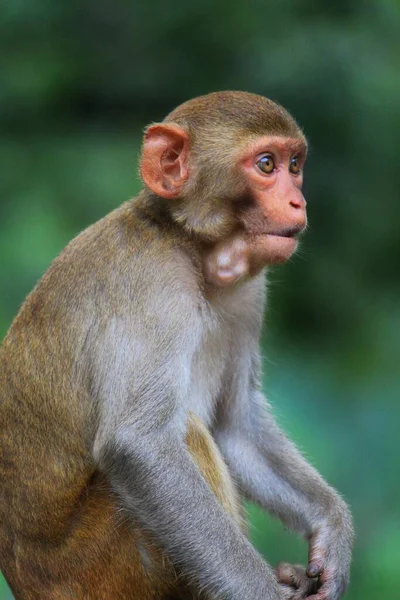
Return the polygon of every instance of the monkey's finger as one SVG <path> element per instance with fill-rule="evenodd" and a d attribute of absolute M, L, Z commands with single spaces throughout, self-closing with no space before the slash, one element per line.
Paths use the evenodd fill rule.
<path fill-rule="evenodd" d="M 321 581 L 319 581 L 319 585 L 317 589 L 312 590 L 313 594 L 307 597 L 307 600 L 329 600 L 332 598 L 337 598 L 342 596 L 343 590 L 341 594 L 337 586 L 336 586 L 334 581 L 331 580 L 326 582 L 321 585 Z"/>
<path fill-rule="evenodd" d="M 306 571 L 307 576 L 311 578 L 314 578 L 320 576 L 323 572 L 324 568 L 321 560 L 320 562 L 317 561 L 313 561 L 308 564 Z"/>
<path fill-rule="evenodd" d="M 309 553 L 309 560 L 308 565 L 306 571 L 307 576 L 311 578 L 315 578 L 323 574 L 325 564 L 326 552 L 320 548 L 316 547 L 315 540 L 312 540 L 315 542 L 310 544 Z"/>
<path fill-rule="evenodd" d="M 305 569 L 302 565 L 294 565 L 282 562 L 277 565 L 276 572 L 279 583 L 289 587 L 297 592 L 293 598 L 302 598 L 307 596 L 308 594 L 313 593 L 317 590 L 317 581 L 311 580 L 306 576 Z"/>
<path fill-rule="evenodd" d="M 308 600 L 312 597 L 309 596 L 310 593 L 309 590 L 305 590 L 301 589 L 295 590 L 293 587 L 282 584 L 279 585 L 280 589 L 282 600 L 304 600 L 305 598 Z"/>
<path fill-rule="evenodd" d="M 317 535 L 315 535 L 311 538 L 310 543 L 308 557 L 308 565 L 306 571 L 307 577 L 314 578 L 322 575 L 325 566 L 326 560 L 326 549 L 321 546 L 318 539 Z"/>
<path fill-rule="evenodd" d="M 296 584 L 296 578 L 297 580 L 295 568 L 293 564 L 282 562 L 277 565 L 276 570 L 276 574 L 279 582 L 283 584 L 288 585 L 292 587 L 298 587 Z"/>
<path fill-rule="evenodd" d="M 318 589 L 318 581 L 315 579 L 311 579 L 306 575 L 304 567 L 300 565 L 294 565 L 293 570 L 293 579 L 294 585 L 297 589 L 298 598 L 303 598 L 307 597 L 311 594 L 315 594 Z"/>

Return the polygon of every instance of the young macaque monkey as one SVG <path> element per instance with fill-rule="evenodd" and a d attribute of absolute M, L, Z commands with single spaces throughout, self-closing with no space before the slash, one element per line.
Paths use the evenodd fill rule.
<path fill-rule="evenodd" d="M 321 477 L 276 425 L 260 388 L 259 340 L 264 308 L 266 267 L 289 260 L 306 225 L 306 204 L 301 191 L 307 148 L 305 137 L 292 117 L 280 106 L 263 97 L 242 92 L 220 92 L 197 98 L 181 105 L 162 122 L 146 128 L 141 158 L 141 171 L 144 187 L 140 194 L 80 234 L 62 252 L 27 299 L 7 334 L 0 351 L 0 566 L 17 600 L 158 600 L 208 597 L 213 600 L 340 600 L 348 585 L 353 533 L 350 514 L 345 502 Z M 255 502 L 308 540 L 309 554 L 307 570 L 284 564 L 274 572 L 248 541 L 240 507 L 243 497 Z"/>

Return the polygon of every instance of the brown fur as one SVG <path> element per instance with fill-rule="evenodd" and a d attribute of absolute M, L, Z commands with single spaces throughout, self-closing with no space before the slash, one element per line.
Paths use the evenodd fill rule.
<path fill-rule="evenodd" d="M 245 92 L 222 91 L 195 98 L 182 104 L 170 113 L 163 121 L 168 122 L 174 122 L 179 124 L 189 131 L 190 137 L 196 145 L 206 142 L 203 137 L 205 130 L 218 132 L 225 136 L 227 131 L 231 130 L 240 135 L 246 134 L 261 135 L 267 134 L 288 137 L 298 137 L 301 133 L 298 125 L 294 119 L 284 108 L 265 97 Z"/>
<path fill-rule="evenodd" d="M 96 425 L 93 418 L 88 387 L 77 386 L 73 377 L 59 371 L 60 365 L 69 365 L 69 374 L 79 369 L 79 360 L 86 347 L 73 314 L 66 310 L 69 305 L 82 302 L 82 296 L 75 296 L 77 288 L 83 290 L 89 263 L 93 276 L 86 280 L 86 292 L 96 305 L 96 286 L 107 286 L 109 294 L 117 294 L 111 281 L 104 280 L 104 254 L 118 272 L 129 253 L 152 243 L 156 253 L 168 252 L 168 248 L 157 236 L 156 230 L 144 224 L 152 211 L 140 212 L 140 221 L 134 214 L 131 204 L 127 203 L 74 240 L 54 263 L 37 287 L 27 299 L 0 348 L 0 398 L 0 566 L 17 600 L 60 600 L 66 598 L 81 600 L 154 600 L 179 589 L 176 583 L 177 575 L 166 558 L 121 508 L 117 498 L 92 461 L 90 450 Z M 202 424 L 193 417 L 187 432 L 187 444 L 201 471 L 222 504 L 240 522 L 241 518 L 233 483 L 212 438 Z M 152 568 L 145 569 L 142 558 L 144 552 Z M 170 245 L 179 241 L 171 230 Z M 88 241 L 93 253 L 86 252 Z"/>
<path fill-rule="evenodd" d="M 240 197 L 249 195 L 248 184 L 238 171 L 236 159 L 251 141 L 265 135 L 278 136 L 300 140 L 306 145 L 305 136 L 292 116 L 281 106 L 264 97 L 244 92 L 216 92 L 185 102 L 170 113 L 164 120 L 164 124 L 175 124 L 187 131 L 189 136 L 188 180 L 183 187 L 181 197 L 170 203 L 169 208 L 175 221 L 182 225 L 188 230 L 204 239 L 214 242 L 230 234 L 236 227 L 234 211 Z M 147 145 L 145 135 L 144 150 Z"/>
<path fill-rule="evenodd" d="M 138 524 L 134 524 L 120 506 L 118 499 L 105 478 L 97 471 L 81 473 L 81 490 L 77 482 L 70 489 L 71 481 L 60 473 L 57 483 L 51 484 L 44 464 L 42 474 L 32 471 L 30 482 L 23 466 L 19 475 L 15 474 L 12 489 L 8 495 L 12 503 L 15 497 L 20 504 L 19 520 L 9 520 L 10 507 L 1 506 L 3 521 L 0 542 L 3 572 L 17 600 L 62 600 L 69 597 L 78 600 L 155 600 L 165 598 L 194 598 L 188 586 L 183 584 L 173 566 Z M 243 523 L 239 499 L 227 469 L 212 438 L 200 421 L 194 415 L 189 425 L 186 439 L 188 447 L 201 472 L 223 506 L 243 528 Z M 36 506 L 30 497 L 28 508 L 23 491 L 23 485 L 31 487 L 34 482 L 39 495 Z M 42 456 L 47 463 L 52 458 Z M 5 478 L 10 472 L 2 474 Z M 14 531 L 14 522 L 18 528 Z"/>
<path fill-rule="evenodd" d="M 138 274 L 135 290 L 130 289 L 129 271 L 132 257 L 145 251 L 159 258 L 178 246 L 184 248 L 201 287 L 203 283 L 201 253 L 212 240 L 232 232 L 233 225 L 232 209 L 221 208 L 223 198 L 232 197 L 233 187 L 240 185 L 232 171 L 230 180 L 221 170 L 232 167 L 221 149 L 244 140 L 242 130 L 249 136 L 267 132 L 300 137 L 301 133 L 292 118 L 282 108 L 256 96 L 221 93 L 197 99 L 183 105 L 166 118 L 185 127 L 190 133 L 192 160 L 189 166 L 192 176 L 186 188 L 191 190 L 191 200 L 184 203 L 179 199 L 170 206 L 146 189 L 133 203 L 127 203 L 78 236 L 56 260 L 23 305 L 0 349 L 0 566 L 17 600 L 160 600 L 165 597 L 183 598 L 192 592 L 183 589 L 173 566 L 148 536 L 121 507 L 119 500 L 93 462 L 91 451 L 97 426 L 91 393 L 95 386 L 90 370 L 84 371 L 83 360 L 89 350 L 83 322 L 91 323 L 101 330 L 125 302 L 142 302 L 142 290 L 157 272 Z M 215 443 L 202 423 L 192 416 L 187 433 L 187 445 L 201 472 L 222 505 L 242 527 L 242 514 L 234 485 Z M 97 322 L 97 307 L 105 298 L 111 309 Z M 214 143 L 223 132 L 225 137 L 218 154 Z M 206 158 L 210 162 L 208 179 L 203 178 Z M 204 159 L 199 158 L 208 147 Z"/>

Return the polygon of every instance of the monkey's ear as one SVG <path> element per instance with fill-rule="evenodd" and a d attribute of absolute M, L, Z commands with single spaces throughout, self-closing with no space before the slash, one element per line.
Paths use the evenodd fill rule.
<path fill-rule="evenodd" d="M 182 127 L 172 123 L 154 124 L 147 128 L 144 139 L 140 169 L 142 178 L 147 187 L 159 196 L 169 199 L 177 198 L 180 194 L 183 186 L 188 178 L 187 158 L 188 154 L 188 135 Z"/>

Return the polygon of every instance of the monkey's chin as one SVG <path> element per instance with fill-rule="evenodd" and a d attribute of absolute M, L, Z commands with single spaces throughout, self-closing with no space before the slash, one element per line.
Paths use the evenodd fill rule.
<path fill-rule="evenodd" d="M 228 287 L 241 280 L 245 280 L 248 276 L 252 277 L 256 275 L 266 266 L 282 263 L 289 259 L 297 247 L 297 240 L 293 237 L 262 233 L 250 236 L 236 236 L 217 245 L 205 258 L 203 267 L 206 281 L 213 287 Z"/>
<path fill-rule="evenodd" d="M 296 250 L 298 243 L 297 239 L 294 237 L 288 237 L 270 234 L 264 234 L 256 245 L 260 247 L 256 249 L 256 254 L 260 253 L 260 258 L 266 266 L 285 262 L 291 257 Z"/>

